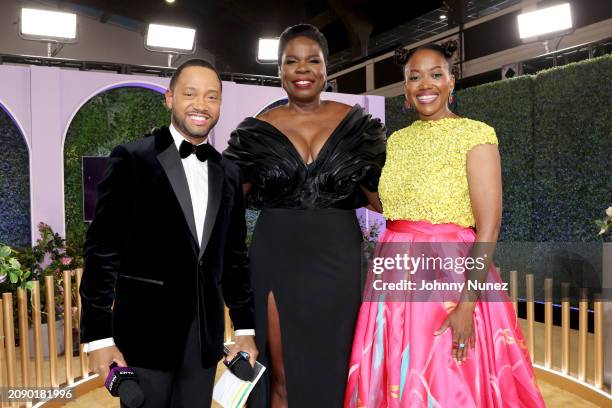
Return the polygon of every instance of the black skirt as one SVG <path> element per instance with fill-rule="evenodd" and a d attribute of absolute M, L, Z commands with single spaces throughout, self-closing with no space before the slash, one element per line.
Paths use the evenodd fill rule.
<path fill-rule="evenodd" d="M 360 300 L 361 276 L 361 250 L 362 236 L 354 210 L 330 209 L 300 210 L 296 209 L 263 209 L 258 218 L 250 251 L 251 273 L 256 312 L 256 337 L 262 363 L 268 366 L 269 360 L 266 352 L 267 336 L 267 306 L 269 293 L 273 292 L 279 316 L 288 402 L 291 408 L 308 407 L 342 408 L 353 337 Z M 268 408 L 270 400 L 269 368 L 254 390 L 248 407 Z"/>

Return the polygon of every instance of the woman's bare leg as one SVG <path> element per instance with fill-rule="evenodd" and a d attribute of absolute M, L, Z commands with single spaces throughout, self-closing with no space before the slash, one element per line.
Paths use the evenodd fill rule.
<path fill-rule="evenodd" d="M 288 408 L 287 394 L 282 347 L 280 321 L 274 295 L 271 291 L 268 296 L 268 334 L 267 345 L 270 358 L 271 368 L 271 408 Z"/>

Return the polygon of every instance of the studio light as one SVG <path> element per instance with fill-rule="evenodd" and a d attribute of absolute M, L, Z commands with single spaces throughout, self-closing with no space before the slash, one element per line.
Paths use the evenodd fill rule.
<path fill-rule="evenodd" d="M 195 29 L 155 24 L 149 24 L 145 41 L 145 48 L 154 51 L 167 53 L 186 54 L 192 54 L 195 50 Z"/>
<path fill-rule="evenodd" d="M 276 63 L 277 61 L 279 38 L 259 38 L 257 62 L 262 63 Z"/>
<path fill-rule="evenodd" d="M 193 54 L 196 48 L 195 41 L 195 36 L 196 30 L 191 28 L 180 27 L 155 24 L 149 24 L 145 38 L 145 48 L 151 51 L 164 53 L 168 54 L 167 66 L 171 68 L 173 56 L 179 54 Z"/>
<path fill-rule="evenodd" d="M 444 20 L 447 19 L 447 16 L 443 14 L 444 15 L 440 15 L 439 18 L 440 20 Z"/>
<path fill-rule="evenodd" d="M 47 42 L 66 43 L 72 43 L 77 41 L 77 33 L 76 14 L 27 8 L 21 8 L 20 31 L 20 36 L 25 39 Z"/>
<path fill-rule="evenodd" d="M 563 4 L 534 11 L 518 15 L 519 34 L 521 39 L 535 37 L 565 30 L 572 28 L 571 8 L 568 2 Z"/>

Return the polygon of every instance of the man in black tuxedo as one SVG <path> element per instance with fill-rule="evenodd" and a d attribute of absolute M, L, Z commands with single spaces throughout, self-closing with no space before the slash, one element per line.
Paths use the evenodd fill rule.
<path fill-rule="evenodd" d="M 112 362 L 135 369 L 145 396 L 145 407 L 210 407 L 216 366 L 222 355 L 224 324 L 224 302 L 228 305 L 236 333 L 236 341 L 228 360 L 239 350 L 248 352 L 253 365 L 257 355 L 253 336 L 254 318 L 245 242 L 246 228 L 241 178 L 238 167 L 226 160 L 207 142 L 207 136 L 218 120 L 220 112 L 222 84 L 217 71 L 206 60 L 188 60 L 175 72 L 166 95 L 166 104 L 172 112 L 172 125 L 153 131 L 149 137 L 116 147 L 112 152 L 104 178 L 99 185 L 95 217 L 88 231 L 84 251 L 85 266 L 80 291 L 82 298 L 81 340 L 89 354 L 91 368 L 105 378 Z"/>

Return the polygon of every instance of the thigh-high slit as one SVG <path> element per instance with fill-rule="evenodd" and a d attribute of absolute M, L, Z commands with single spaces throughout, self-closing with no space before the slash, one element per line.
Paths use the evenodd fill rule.
<path fill-rule="evenodd" d="M 303 210 L 284 209 L 263 209 L 260 215 L 254 233 L 250 252 L 252 281 L 256 308 L 256 337 L 262 363 L 268 367 L 249 401 L 249 407 L 266 408 L 279 398 L 273 398 L 273 392 L 285 392 L 288 404 L 291 408 L 308 407 L 342 407 L 348 370 L 348 364 L 360 298 L 361 276 L 361 233 L 354 211 L 335 209 Z"/>

